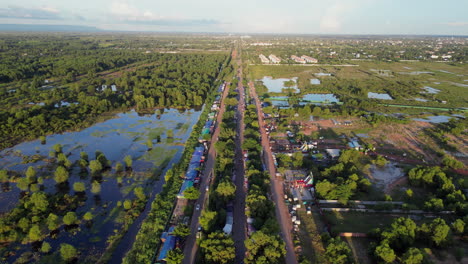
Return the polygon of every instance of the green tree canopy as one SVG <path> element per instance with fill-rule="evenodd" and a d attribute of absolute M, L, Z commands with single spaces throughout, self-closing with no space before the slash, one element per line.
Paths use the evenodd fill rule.
<path fill-rule="evenodd" d="M 63 183 L 67 181 L 69 177 L 69 173 L 66 168 L 62 167 L 63 166 L 58 166 L 55 172 L 54 173 L 54 178 L 57 184 Z"/>
<path fill-rule="evenodd" d="M 232 263 L 235 258 L 235 253 L 234 242 L 232 238 L 227 236 L 221 232 L 215 232 L 209 234 L 207 239 L 201 240 L 200 247 L 208 263 L 218 264 L 219 263 L 221 264 Z"/>
<path fill-rule="evenodd" d="M 66 261 L 70 261 L 77 257 L 78 256 L 78 252 L 75 247 L 74 247 L 71 245 L 66 243 L 62 243 L 61 245 L 60 243 L 60 254 L 62 258 Z"/>
<path fill-rule="evenodd" d="M 193 186 L 192 186 L 188 188 L 184 191 L 184 197 L 189 200 L 196 200 L 198 199 L 200 195 L 200 191 L 196 188 Z"/>
<path fill-rule="evenodd" d="M 280 263 L 281 259 L 285 256 L 286 251 L 284 242 L 277 236 L 264 234 L 263 232 L 257 231 L 252 234 L 250 238 L 245 241 L 246 251 L 247 249 L 247 254 L 244 260 L 246 264 L 257 263 Z"/>

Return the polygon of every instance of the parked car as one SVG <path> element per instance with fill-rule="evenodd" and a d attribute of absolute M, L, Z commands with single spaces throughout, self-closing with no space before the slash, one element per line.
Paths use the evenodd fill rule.
<path fill-rule="evenodd" d="M 198 204 L 196 204 L 196 209 L 197 211 L 200 210 L 200 205 Z"/>

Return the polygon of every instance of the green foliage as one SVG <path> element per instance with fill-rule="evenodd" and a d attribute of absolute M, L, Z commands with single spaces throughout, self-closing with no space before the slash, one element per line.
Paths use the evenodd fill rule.
<path fill-rule="evenodd" d="M 103 170 L 103 166 L 101 162 L 97 160 L 91 160 L 89 163 L 89 167 L 92 173 L 98 173 L 102 171 Z"/>
<path fill-rule="evenodd" d="M 43 236 L 43 234 L 39 226 L 40 225 L 33 225 L 30 229 L 28 235 L 28 237 L 29 241 L 33 242 L 41 240 Z"/>
<path fill-rule="evenodd" d="M 116 165 L 116 169 L 115 167 L 116 172 L 122 172 L 124 169 L 123 165 L 121 164 L 123 163 L 117 162 Z"/>
<path fill-rule="evenodd" d="M 464 233 L 466 223 L 461 219 L 456 219 L 452 224 L 451 226 L 453 231 L 457 234 L 459 234 L 459 235 Z"/>
<path fill-rule="evenodd" d="M 126 210 L 130 210 L 132 207 L 132 201 L 127 199 L 123 202 L 124 209 Z"/>
<path fill-rule="evenodd" d="M 50 231 L 52 231 L 58 229 L 61 223 L 59 217 L 53 213 L 50 213 L 47 218 L 46 221 L 47 226 Z"/>
<path fill-rule="evenodd" d="M 91 212 L 86 212 L 83 216 L 83 220 L 88 221 L 89 221 L 93 220 L 94 216 Z"/>
<path fill-rule="evenodd" d="M 61 245 L 60 243 L 60 254 L 63 260 L 68 261 L 70 261 L 74 259 L 78 256 L 78 251 L 71 245 L 66 243 L 62 243 Z"/>
<path fill-rule="evenodd" d="M 425 223 L 420 227 L 421 232 L 424 236 L 424 237 L 428 238 L 431 243 L 436 246 L 443 246 L 448 240 L 450 233 L 450 228 L 443 219 L 439 218 L 435 218 L 430 224 Z"/>
<path fill-rule="evenodd" d="M 396 260 L 396 255 L 394 251 L 388 244 L 385 243 L 380 245 L 375 249 L 375 255 L 381 260 L 385 262 L 383 263 L 391 263 Z"/>
<path fill-rule="evenodd" d="M 62 145 L 60 144 L 55 144 L 53 147 L 53 149 L 57 154 L 62 152 Z"/>
<path fill-rule="evenodd" d="M 347 244 L 339 238 L 331 238 L 328 242 L 325 253 L 325 258 L 331 263 L 341 264 L 352 263 L 352 257 L 351 250 Z"/>
<path fill-rule="evenodd" d="M 200 195 L 200 191 L 196 188 L 193 186 L 192 186 L 188 188 L 184 191 L 184 197 L 189 200 L 196 200 L 198 199 Z"/>
<path fill-rule="evenodd" d="M 91 192 L 94 194 L 99 194 L 101 191 L 101 184 L 97 181 L 93 181 L 92 184 L 91 188 Z"/>
<path fill-rule="evenodd" d="M 213 228 L 216 222 L 218 213 L 214 211 L 204 210 L 201 214 L 199 221 L 200 225 L 205 231 L 209 232 L 214 229 Z"/>
<path fill-rule="evenodd" d="M 41 246 L 40 252 L 41 251 L 43 253 L 48 253 L 50 252 L 52 248 L 48 242 L 43 242 Z"/>
<path fill-rule="evenodd" d="M 8 181 L 9 180 L 8 173 L 6 170 L 0 170 L 0 183 L 4 183 Z"/>
<path fill-rule="evenodd" d="M 190 229 L 187 225 L 183 224 L 178 224 L 174 230 L 173 235 L 174 235 L 181 238 L 186 238 L 189 234 L 190 236 Z"/>
<path fill-rule="evenodd" d="M 420 264 L 423 262 L 424 258 L 424 254 L 417 248 L 412 247 L 414 248 L 409 248 L 407 252 L 403 255 L 402 259 L 402 263 L 405 264 Z"/>
<path fill-rule="evenodd" d="M 66 168 L 62 167 L 63 166 L 58 166 L 54 173 L 54 178 L 57 184 L 63 183 L 67 181 L 68 181 L 69 175 L 69 173 Z"/>
<path fill-rule="evenodd" d="M 44 212 L 48 210 L 49 203 L 46 192 L 37 192 L 32 194 L 30 198 L 25 201 L 24 206 L 26 208 L 37 214 Z"/>
<path fill-rule="evenodd" d="M 207 238 L 201 241 L 200 246 L 202 253 L 207 261 L 207 263 L 219 263 L 221 264 L 232 263 L 235 257 L 235 253 L 234 242 L 232 238 L 227 236 L 221 232 L 215 232 L 209 234 Z"/>
<path fill-rule="evenodd" d="M 73 185 L 73 189 L 74 191 L 79 193 L 81 192 L 85 192 L 86 188 L 84 183 L 82 182 L 75 182 Z"/>
<path fill-rule="evenodd" d="M 29 166 L 26 172 L 26 178 L 27 178 L 29 183 L 33 183 L 36 182 L 36 172 L 34 168 L 35 167 Z"/>
<path fill-rule="evenodd" d="M 137 198 L 141 201 L 145 201 L 146 199 L 146 195 L 145 195 L 143 187 L 137 187 L 134 189 L 134 193 Z"/>
<path fill-rule="evenodd" d="M 124 161 L 126 168 L 131 168 L 133 163 L 132 157 L 130 155 L 126 155 L 128 156 L 125 156 Z"/>
<path fill-rule="evenodd" d="M 264 234 L 263 232 L 257 231 L 252 234 L 249 239 L 245 240 L 245 246 L 247 251 L 247 255 L 244 259 L 245 264 L 256 263 L 280 263 L 286 252 L 284 242 L 277 236 Z"/>
<path fill-rule="evenodd" d="M 181 264 L 184 258 L 182 251 L 178 248 L 171 250 L 167 253 L 166 262 L 168 264 Z"/>
<path fill-rule="evenodd" d="M 464 164 L 461 162 L 455 159 L 448 156 L 445 156 L 442 161 L 442 164 L 447 167 L 449 168 L 456 169 L 460 169 L 464 168 Z"/>
<path fill-rule="evenodd" d="M 67 212 L 63 218 L 63 223 L 66 225 L 73 225 L 78 223 L 78 218 L 75 212 Z"/>

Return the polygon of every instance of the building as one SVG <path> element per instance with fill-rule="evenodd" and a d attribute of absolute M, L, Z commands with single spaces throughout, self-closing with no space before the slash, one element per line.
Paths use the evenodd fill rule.
<path fill-rule="evenodd" d="M 352 149 L 358 150 L 358 151 L 363 149 L 361 145 L 359 144 L 357 140 L 351 140 L 348 144 L 348 146 Z"/>
<path fill-rule="evenodd" d="M 304 59 L 299 57 L 295 55 L 293 55 L 292 54 L 291 59 L 298 63 L 305 64 L 306 62 Z"/>
<path fill-rule="evenodd" d="M 269 58 L 271 62 L 271 63 L 278 64 L 281 62 L 281 59 L 273 54 L 271 54 L 270 53 Z"/>
<path fill-rule="evenodd" d="M 174 249 L 176 245 L 176 237 L 172 235 L 172 231 L 173 232 L 175 228 L 172 225 L 167 232 L 163 232 L 161 239 L 163 243 L 161 248 L 160 253 L 158 257 L 158 261 L 162 261 L 166 260 L 166 259 L 168 252 Z"/>
<path fill-rule="evenodd" d="M 314 58 L 304 55 L 302 55 L 301 58 L 303 59 L 308 63 L 318 63 L 318 60 Z"/>
<path fill-rule="evenodd" d="M 268 58 L 262 54 L 260 54 L 259 57 L 262 63 L 265 64 L 269 64 L 270 62 Z"/>
<path fill-rule="evenodd" d="M 339 157 L 340 155 L 340 151 L 342 150 L 338 149 L 326 149 L 326 151 L 328 155 L 331 159 L 335 159 Z"/>

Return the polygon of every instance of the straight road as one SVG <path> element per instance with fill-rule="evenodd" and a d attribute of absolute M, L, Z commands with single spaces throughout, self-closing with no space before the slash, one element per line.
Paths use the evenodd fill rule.
<path fill-rule="evenodd" d="M 260 101 L 255 90 L 254 84 L 251 81 L 249 84 L 251 97 L 255 99 L 255 103 L 257 108 L 258 118 L 260 128 L 263 151 L 263 159 L 265 167 L 268 169 L 271 180 L 271 192 L 274 203 L 276 204 L 275 211 L 281 229 L 282 237 L 286 245 L 286 263 L 291 264 L 298 264 L 292 240 L 292 223 L 288 209 L 283 201 L 284 193 L 282 180 L 276 178 L 276 171 L 269 142 L 269 138 L 265 131 L 263 114 Z"/>
<path fill-rule="evenodd" d="M 244 242 L 246 239 L 246 222 L 245 207 L 246 191 L 244 185 L 244 166 L 242 148 L 242 144 L 244 140 L 244 115 L 245 105 L 244 88 L 242 84 L 242 68 L 240 58 L 237 62 L 239 67 L 238 70 L 239 84 L 238 82 L 239 98 L 236 116 L 237 122 L 237 131 L 235 155 L 235 176 L 234 183 L 236 186 L 233 215 L 234 219 L 232 237 L 233 235 L 236 256 L 235 263 L 243 263 L 246 251 Z"/>
<path fill-rule="evenodd" d="M 200 210 L 194 209 L 193 215 L 192 215 L 190 228 L 191 234 L 187 237 L 184 248 L 184 257 L 183 264 L 190 264 L 194 263 L 195 258 L 198 247 L 196 240 L 196 235 L 198 230 L 199 222 L 199 218 L 202 211 L 205 205 L 205 201 L 207 197 L 206 186 L 210 186 L 209 176 L 212 172 L 214 167 L 216 155 L 215 147 L 215 143 L 217 142 L 220 131 L 220 123 L 225 110 L 225 99 L 228 93 L 229 89 L 229 85 L 226 85 L 225 89 L 223 93 L 222 98 L 220 105 L 220 109 L 217 117 L 217 121 L 215 130 L 213 134 L 208 154 L 206 158 L 205 167 L 203 171 L 202 178 L 200 184 L 200 196 L 196 203 L 200 205 Z"/>

